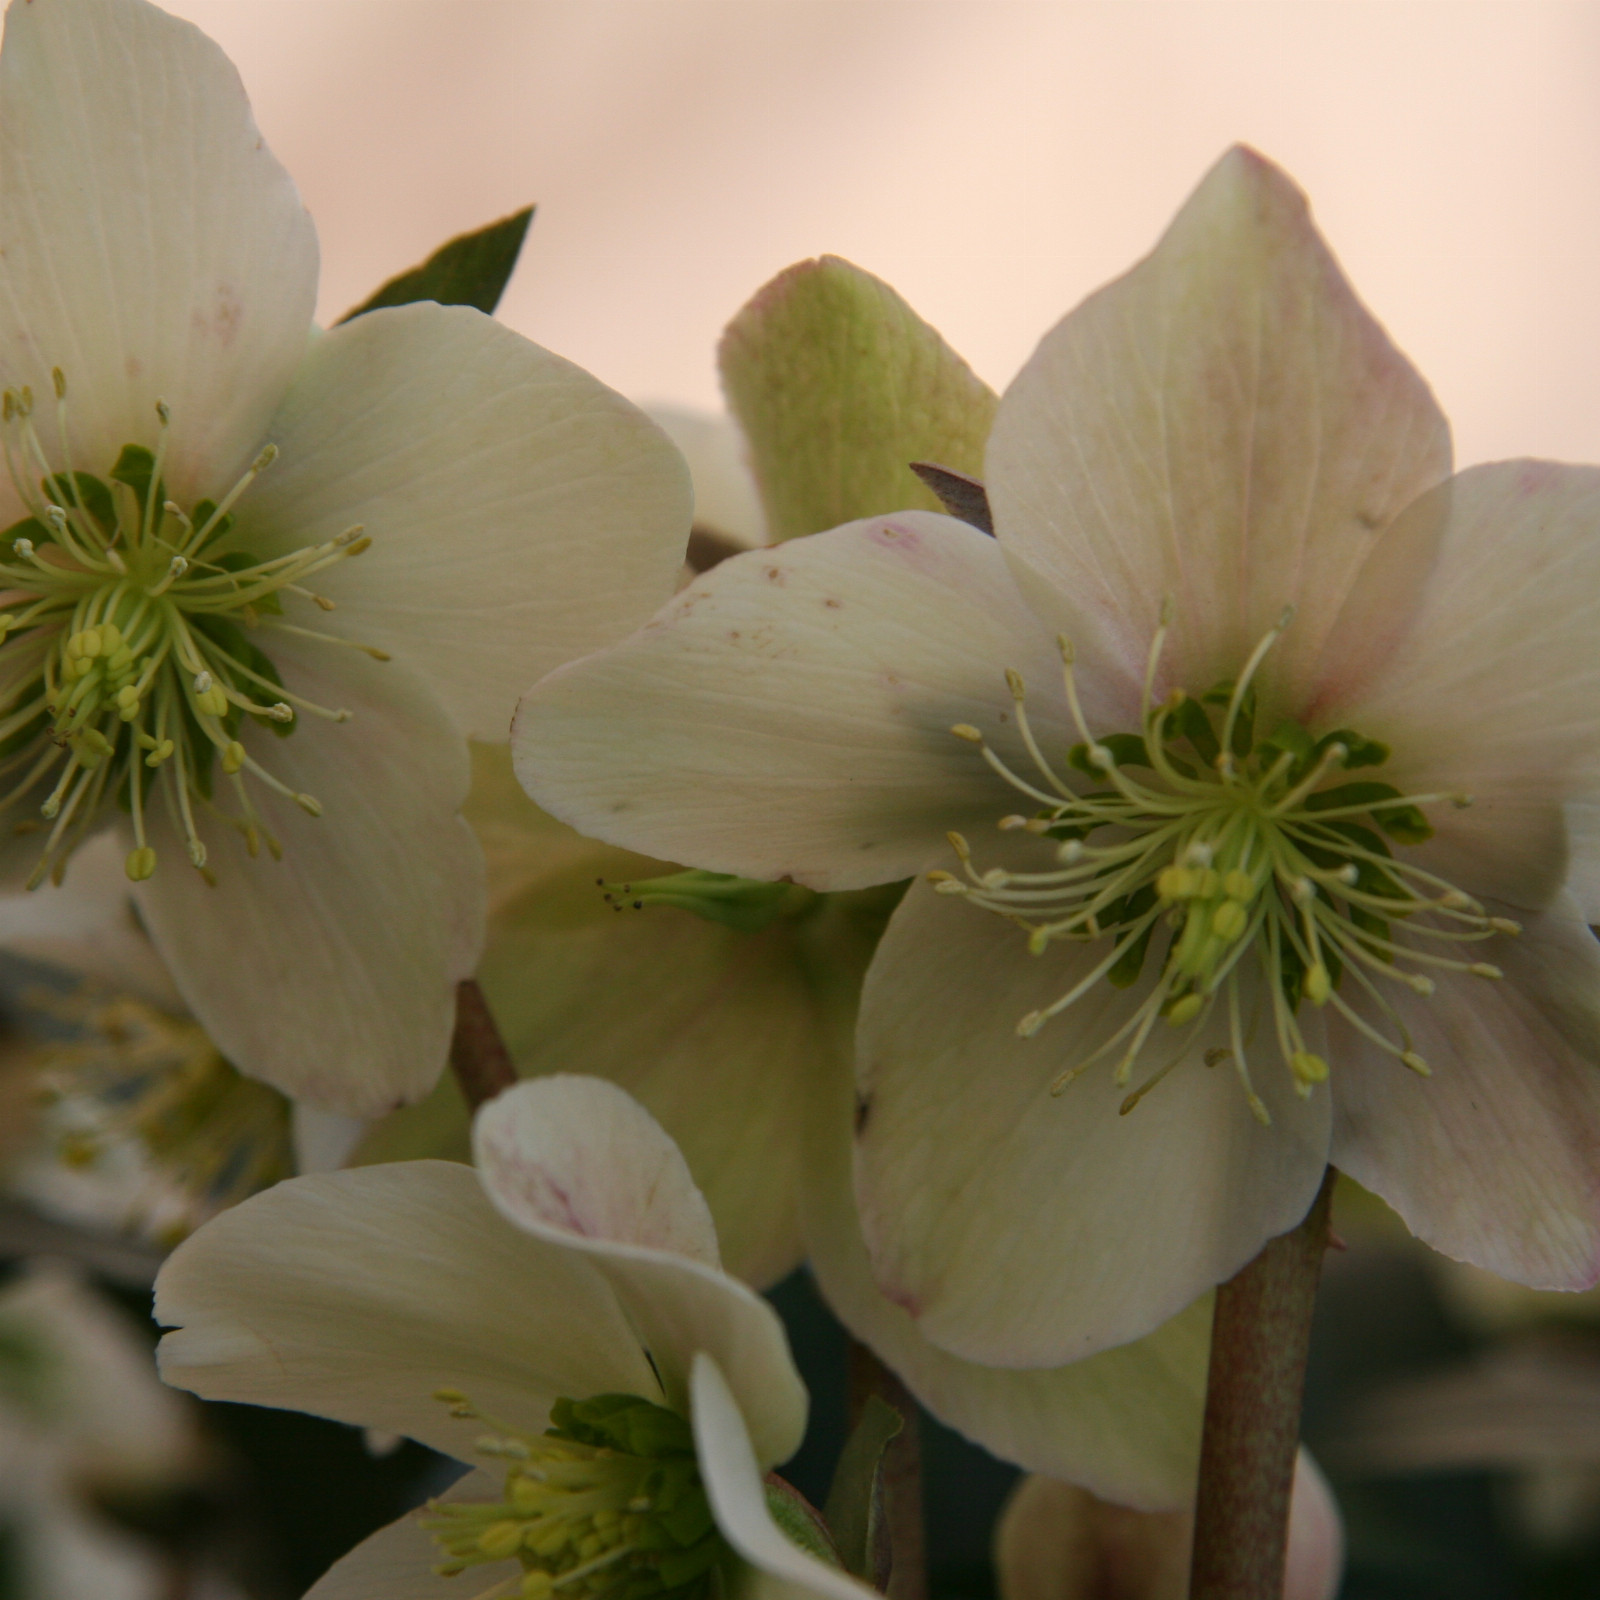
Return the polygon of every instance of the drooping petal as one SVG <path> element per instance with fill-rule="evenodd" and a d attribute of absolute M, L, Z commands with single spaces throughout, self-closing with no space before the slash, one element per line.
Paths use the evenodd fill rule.
<path fill-rule="evenodd" d="M 473 309 L 424 303 L 369 313 L 330 331 L 315 343 L 272 427 L 282 457 L 243 502 L 236 542 L 269 553 L 327 540 L 359 522 L 374 542 L 362 555 L 318 575 L 317 587 L 337 603 L 340 633 L 390 650 L 424 674 L 469 735 L 503 741 L 519 694 L 551 668 L 623 637 L 671 596 L 684 555 L 693 505 L 687 469 L 671 441 L 643 413 L 585 372 Z"/>
<path fill-rule="evenodd" d="M 588 1261 L 611 1283 L 653 1359 L 671 1406 L 687 1410 L 690 1367 L 698 1352 L 711 1352 L 729 1376 L 765 1466 L 786 1459 L 800 1444 L 807 1413 L 806 1391 L 793 1365 L 781 1323 L 769 1304 L 716 1266 L 715 1238 L 708 1211 L 675 1146 L 649 1115 L 621 1089 L 605 1080 L 562 1075 L 520 1083 L 481 1109 L 474 1124 L 474 1155 L 485 1189 L 499 1211 L 519 1228 Z"/>
<path fill-rule="evenodd" d="M 827 1302 L 854 1336 L 873 1348 L 933 1415 L 1004 1460 L 1080 1485 L 1115 1503 L 1159 1511 L 1188 1504 L 1193 1492 L 1208 1361 L 1211 1304 L 1209 1295 L 1142 1339 L 1068 1365 L 1035 1370 L 983 1366 L 960 1359 L 928 1342 L 908 1313 L 885 1298 L 875 1286 L 851 1191 L 848 1078 L 839 1073 L 830 1084 L 820 1084 L 813 1120 L 804 1215 L 812 1269 Z"/>
<path fill-rule="evenodd" d="M 1299 1099 L 1286 1068 L 1270 1055 L 1253 1083 L 1274 1119 L 1269 1128 L 1255 1121 L 1231 1066 L 1203 1067 L 1205 1049 L 1228 1043 L 1220 1007 L 1197 1037 L 1158 1024 L 1123 1087 L 1115 1083 L 1116 1048 L 1053 1099 L 1051 1081 L 1087 1058 L 1131 1015 L 1150 982 L 1115 991 L 1103 981 L 1030 1040 L 1017 1037 L 1018 1020 L 1062 996 L 1107 956 L 1102 942 L 1059 946 L 1035 958 L 1012 923 L 915 884 L 884 936 L 863 992 L 858 1048 L 857 1188 L 863 1227 L 881 1289 L 914 1316 L 924 1337 L 959 1356 L 991 1365 L 1045 1367 L 1073 1361 L 1147 1334 L 1249 1261 L 1265 1241 L 1299 1222 L 1318 1188 L 1327 1158 L 1328 1094 Z M 1118 1107 L 1184 1047 L 1184 1060 L 1125 1116 Z M 1249 984 L 1242 1016 L 1270 1038 L 1270 1018 L 1254 1018 L 1258 998 Z M 1306 1042 L 1317 1049 L 1316 1018 L 1311 1018 Z"/>
<path fill-rule="evenodd" d="M 1600 469 L 1518 460 L 1468 469 L 1432 498 L 1448 509 L 1436 561 L 1404 640 L 1358 703 L 1342 712 L 1363 734 L 1386 741 L 1394 753 L 1383 775 L 1409 792 L 1453 792 L 1472 797 L 1465 811 L 1441 804 L 1428 810 L 1438 836 L 1429 847 L 1432 866 L 1467 891 L 1531 908 L 1545 904 L 1561 883 L 1567 860 L 1562 802 L 1600 799 L 1600 546 Z"/>
<path fill-rule="evenodd" d="M 1600 1279 L 1600 981 L 1600 948 L 1565 895 L 1546 913 L 1526 919 L 1523 934 L 1481 948 L 1506 974 L 1502 981 L 1441 972 L 1432 998 L 1407 1003 L 1402 1016 L 1433 1076 L 1422 1080 L 1336 1022 L 1328 1029 L 1335 1106 L 1333 1163 L 1389 1202 L 1416 1235 L 1440 1251 L 1535 1288 L 1585 1289 Z"/>
<path fill-rule="evenodd" d="M 441 1576 L 432 1571 L 440 1559 L 439 1547 L 414 1514 L 406 1516 L 372 1534 L 339 1560 L 305 1593 L 304 1600 L 460 1600 L 462 1589 L 460 1575 Z M 490 1502 L 499 1498 L 503 1485 L 488 1473 L 480 1470 L 467 1474 L 437 1499 L 443 1502 L 466 1501 Z M 488 1564 L 473 1571 L 491 1580 L 513 1577 L 521 1570 L 513 1560 L 503 1564 Z"/>
<path fill-rule="evenodd" d="M 165 401 L 173 416 L 164 478 L 176 498 L 220 497 L 263 444 L 268 423 L 305 352 L 315 300 L 318 252 L 314 230 L 291 181 L 262 142 L 237 74 L 220 49 L 193 26 L 139 0 L 31 0 L 8 9 L 0 75 L 0 373 L 8 386 L 31 385 L 47 450 L 58 453 L 51 368 L 66 374 L 75 467 L 104 474 L 126 442 L 156 446 L 156 401 Z"/>
<path fill-rule="evenodd" d="M 1058 696 L 1062 670 L 1054 646 L 1017 593 L 996 542 L 951 519 L 926 512 L 861 522 L 726 561 L 685 590 L 645 628 L 615 648 L 558 671 L 531 690 L 519 709 L 513 741 L 518 776 L 540 805 L 587 834 L 693 866 L 838 890 L 901 879 L 948 852 L 947 829 L 991 826 L 1017 799 L 949 729 L 961 721 L 983 725 L 1006 758 L 1027 764 L 1013 731 L 1005 667 Z M 1042 714 L 1046 744 L 1071 745 L 1059 709 Z"/>
<path fill-rule="evenodd" d="M 1166 596 L 1176 603 L 1164 681 L 1198 691 L 1235 673 L 1287 604 L 1296 607 L 1295 622 L 1275 650 L 1272 679 L 1296 703 L 1317 676 L 1340 669 L 1318 659 L 1328 630 L 1391 520 L 1449 472 L 1448 428 L 1424 383 L 1355 297 L 1310 219 L 1304 197 L 1281 172 L 1242 146 L 1216 164 L 1147 259 L 1084 303 L 1052 331 L 1003 397 L 988 451 L 988 486 L 1000 540 L 1045 576 L 1079 618 L 1078 630 L 1102 639 L 1136 680 Z M 1351 652 L 1369 655 L 1409 600 L 1404 583 L 1395 583 Z M 1397 571 L 1415 582 L 1422 568 L 1402 562 Z"/>
<path fill-rule="evenodd" d="M 427 1092 L 442 1069 L 454 1015 L 454 985 L 472 971 L 482 939 L 483 894 L 481 854 L 457 812 L 469 786 L 465 745 L 442 709 L 399 663 L 378 663 L 354 651 L 271 635 L 268 647 L 290 689 L 322 705 L 354 713 L 343 725 L 302 713 L 291 736 L 282 740 L 248 723 L 240 738 L 263 768 L 294 791 L 311 794 L 323 808 L 318 818 L 244 774 L 248 792 L 283 847 L 283 859 L 248 858 L 243 844 L 205 821 L 215 888 L 190 867 L 181 836 L 152 792 L 150 839 L 160 861 L 154 876 L 135 888 L 140 911 L 188 1006 L 227 1057 L 243 1071 L 329 1110 L 370 1118 Z M 218 801 L 233 798 L 219 775 Z"/>
<path fill-rule="evenodd" d="M 615 1392 L 660 1396 L 649 1361 L 610 1287 L 582 1254 L 509 1227 L 496 1213 L 471 1169 L 449 1162 L 417 1162 L 291 1179 L 214 1218 L 176 1249 L 157 1278 L 155 1317 L 170 1328 L 158 1351 L 164 1379 L 203 1396 L 299 1410 L 406 1435 L 462 1459 L 471 1459 L 484 1423 L 454 1416 L 433 1396 L 441 1387 L 464 1391 L 481 1411 L 513 1428 L 541 1434 L 555 1399 Z"/>
<path fill-rule="evenodd" d="M 834 1600 L 867 1600 L 875 1592 L 840 1570 L 822 1563 L 791 1542 L 780 1530 L 768 1510 L 748 1413 L 743 1412 L 731 1386 L 713 1356 L 703 1351 L 695 1356 L 692 1373 L 692 1421 L 702 1478 L 719 1530 L 738 1553 L 773 1583 L 757 1583 L 745 1592 L 749 1600 L 780 1600 L 780 1596 L 809 1595 Z"/>

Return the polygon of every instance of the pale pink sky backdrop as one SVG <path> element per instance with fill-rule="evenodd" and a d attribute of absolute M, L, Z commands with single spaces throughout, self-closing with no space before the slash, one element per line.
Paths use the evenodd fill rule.
<path fill-rule="evenodd" d="M 1230 141 L 1248 140 L 1295 174 L 1363 297 L 1432 381 L 1453 418 L 1462 462 L 1521 453 L 1600 461 L 1600 6 L 1519 0 L 1258 0 L 1083 4 L 978 0 L 170 0 L 221 42 L 240 66 L 266 136 L 301 184 L 323 239 L 323 315 L 334 316 L 447 237 L 533 200 L 540 210 L 502 316 L 636 398 L 716 404 L 712 346 L 723 323 L 762 282 L 793 260 L 829 251 L 887 277 L 997 387 L 1008 379 L 1046 328 L 1086 293 L 1143 254 L 1209 163 Z"/>

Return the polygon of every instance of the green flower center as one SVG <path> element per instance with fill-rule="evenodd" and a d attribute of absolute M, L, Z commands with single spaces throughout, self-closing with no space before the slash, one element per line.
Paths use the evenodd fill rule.
<path fill-rule="evenodd" d="M 273 663 L 250 636 L 263 629 L 330 639 L 284 620 L 283 596 L 294 595 L 331 611 L 334 603 L 304 588 L 305 580 L 370 545 L 357 526 L 324 543 L 262 561 L 236 544 L 232 507 L 278 453 L 270 444 L 220 502 L 202 501 L 186 510 L 167 497 L 161 474 L 170 414 L 158 401 L 159 448 L 126 445 L 104 478 L 73 469 L 67 450 L 65 379 L 55 371 L 59 462 L 52 462 L 36 429 L 32 392 L 7 390 L 0 405 L 0 432 L 9 476 L 31 515 L 0 535 L 0 769 L 6 783 L 0 806 L 39 810 L 13 824 L 19 832 L 49 830 L 29 887 L 59 875 L 107 801 L 129 811 L 135 842 L 125 867 L 135 882 L 153 875 L 157 858 L 146 837 L 146 812 L 157 787 L 195 867 L 210 876 L 195 814 L 209 811 L 243 834 L 249 854 L 282 849 L 254 806 L 244 775 L 319 815 L 320 803 L 277 780 L 238 738 L 245 717 L 283 736 L 293 732 L 298 712 L 344 721 L 350 713 L 316 706 L 286 690 Z M 219 767 L 236 808 L 227 810 L 215 792 Z"/>
<path fill-rule="evenodd" d="M 728 1549 L 716 1527 L 702 1484 L 689 1425 L 681 1416 L 634 1395 L 606 1394 L 583 1401 L 558 1400 L 551 1411 L 551 1429 L 534 1436 L 485 1418 L 459 1390 L 441 1390 L 436 1394 L 459 1417 L 481 1420 L 495 1431 L 477 1442 L 480 1453 L 506 1462 L 505 1492 L 494 1503 L 431 1501 L 421 1525 L 431 1533 L 446 1559 L 434 1569 L 441 1576 L 455 1575 L 474 1565 L 516 1559 L 523 1575 L 489 1592 L 536 1600 L 559 1594 L 569 1600 L 705 1600 L 713 1571 Z"/>
<path fill-rule="evenodd" d="M 1272 1120 L 1251 1080 L 1247 1048 L 1265 1021 L 1240 984 L 1252 960 L 1264 979 L 1274 1046 L 1303 1097 L 1328 1076 L 1328 1063 L 1307 1046 L 1298 1018 L 1302 1005 L 1332 1006 L 1366 1037 L 1421 1076 L 1429 1071 L 1388 995 L 1395 985 L 1426 997 L 1440 969 L 1499 979 L 1497 966 L 1463 958 L 1465 946 L 1521 929 L 1434 874 L 1396 857 L 1392 846 L 1420 844 L 1433 833 L 1422 806 L 1471 803 L 1461 794 L 1405 794 L 1380 780 L 1344 780 L 1350 769 L 1381 768 L 1389 749 L 1347 728 L 1316 735 L 1290 718 L 1261 733 L 1252 678 L 1289 620 L 1288 612 L 1255 648 L 1240 675 L 1195 697 L 1176 689 L 1157 705 L 1151 691 L 1169 621 L 1165 614 L 1146 663 L 1140 732 L 1097 737 L 1087 726 L 1075 685 L 1071 646 L 1060 640 L 1068 702 L 1084 742 L 1070 749 L 1066 763 L 1091 785 L 1068 786 L 1047 758 L 1030 727 L 1021 678 L 1008 670 L 1018 728 L 1038 779 L 1014 773 L 970 724 L 951 730 L 979 747 L 991 768 L 1042 808 L 999 824 L 1059 841 L 1052 872 L 977 871 L 966 839 L 950 835 L 964 874 L 934 873 L 935 887 L 1018 922 L 1035 955 L 1062 939 L 1102 943 L 1106 953 L 1065 995 L 1019 1020 L 1017 1032 L 1029 1038 L 1101 983 L 1133 986 L 1156 951 L 1159 972 L 1143 1001 L 1110 1037 L 1056 1078 L 1056 1094 L 1090 1066 L 1115 1054 L 1117 1083 L 1126 1085 L 1159 1020 L 1185 1033 L 1173 1056 L 1125 1097 L 1124 1114 L 1175 1067 L 1222 1006 L 1229 1043 L 1204 1053 L 1208 1066 L 1230 1060 L 1259 1121 Z"/>

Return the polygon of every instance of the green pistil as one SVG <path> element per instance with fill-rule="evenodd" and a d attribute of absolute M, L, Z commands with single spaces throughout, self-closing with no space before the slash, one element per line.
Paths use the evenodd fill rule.
<path fill-rule="evenodd" d="M 186 510 L 167 497 L 161 471 L 170 417 L 158 402 L 159 448 L 126 445 L 104 479 L 73 469 L 67 459 L 64 378 L 55 372 L 59 466 L 53 464 L 36 428 L 32 392 L 7 390 L 0 402 L 0 438 L 11 480 L 31 515 L 0 535 L 0 656 L 7 668 L 0 712 L 0 807 L 36 807 L 42 823 L 24 815 L 13 824 L 19 832 L 48 830 L 30 887 L 59 874 L 107 801 L 128 811 L 136 843 L 125 864 L 132 880 L 150 878 L 158 863 L 146 836 L 146 810 L 156 793 L 186 842 L 191 863 L 210 878 L 196 814 L 211 813 L 242 833 L 249 854 L 282 851 L 252 802 L 245 775 L 319 816 L 319 802 L 284 785 L 249 754 L 239 736 L 246 717 L 282 736 L 293 732 L 298 713 L 345 721 L 349 713 L 319 707 L 286 691 L 271 660 L 250 638 L 259 631 L 310 632 L 282 620 L 286 595 L 332 610 L 332 602 L 304 588 L 305 581 L 371 543 L 356 527 L 332 540 L 264 561 L 235 545 L 233 506 L 278 453 L 269 444 L 221 502 L 203 501 Z M 219 769 L 236 809 L 224 809 L 216 794 Z"/>
<path fill-rule="evenodd" d="M 1302 1097 L 1328 1076 L 1328 1062 L 1308 1048 L 1297 1019 L 1303 1003 L 1333 1006 L 1364 1035 L 1420 1075 L 1429 1071 L 1385 991 L 1390 984 L 1429 995 L 1435 969 L 1499 979 L 1498 967 L 1460 958 L 1459 947 L 1520 929 L 1429 872 L 1394 857 L 1393 845 L 1416 845 L 1432 835 L 1421 807 L 1468 797 L 1441 794 L 1409 795 L 1375 779 L 1343 780 L 1346 771 L 1384 766 L 1387 748 L 1347 728 L 1316 736 L 1290 718 L 1260 735 L 1252 677 L 1288 621 L 1288 613 L 1254 650 L 1239 677 L 1195 697 L 1178 690 L 1156 705 L 1150 692 L 1168 623 L 1152 642 L 1139 732 L 1095 737 L 1085 722 L 1076 691 L 1070 645 L 1061 640 L 1067 697 L 1084 742 L 1069 751 L 1066 764 L 1091 782 L 1074 790 L 1053 767 L 1030 728 L 1021 678 L 1008 671 L 1018 728 L 1038 778 L 1014 773 L 970 724 L 952 731 L 980 747 L 991 768 L 1039 806 L 1031 816 L 1008 816 L 999 824 L 1057 840 L 1055 871 L 975 870 L 966 839 L 950 835 L 964 874 L 934 873 L 935 887 L 1018 922 L 1035 954 L 1061 939 L 1100 942 L 1106 953 L 1074 988 L 1017 1024 L 1028 1038 L 1104 980 L 1121 988 L 1137 982 L 1155 950 L 1158 970 L 1146 998 L 1111 1037 L 1055 1080 L 1055 1093 L 1096 1062 L 1118 1051 L 1115 1080 L 1124 1086 L 1159 1020 L 1186 1032 L 1182 1048 L 1123 1100 L 1126 1113 L 1178 1063 L 1221 1006 L 1229 1044 L 1205 1052 L 1208 1065 L 1231 1060 L 1257 1118 L 1271 1120 L 1251 1081 L 1246 1044 L 1260 1019 L 1243 1014 L 1240 968 L 1254 960 L 1270 994 L 1272 1038 Z M 1389 1031 L 1368 1020 L 1375 1010 Z"/>
<path fill-rule="evenodd" d="M 691 1433 L 683 1417 L 634 1395 L 602 1395 L 585 1401 L 559 1400 L 551 1410 L 552 1427 L 540 1436 L 527 1434 L 484 1417 L 460 1391 L 442 1390 L 436 1395 L 459 1417 L 483 1421 L 495 1431 L 477 1442 L 480 1452 L 508 1464 L 503 1495 L 494 1502 L 431 1501 L 421 1525 L 431 1533 L 445 1558 L 434 1571 L 451 1576 L 479 1564 L 516 1559 L 523 1575 L 491 1593 L 540 1600 L 556 1594 L 568 1600 L 704 1600 L 727 1546 L 716 1528 L 700 1478 Z"/>

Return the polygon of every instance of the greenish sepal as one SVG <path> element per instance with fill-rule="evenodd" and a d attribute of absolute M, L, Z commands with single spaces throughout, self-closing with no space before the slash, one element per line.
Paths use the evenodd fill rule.
<path fill-rule="evenodd" d="M 943 510 L 940 500 L 910 469 L 913 461 L 932 462 L 966 476 L 982 474 L 984 450 L 997 403 L 996 396 L 891 287 L 844 259 L 825 257 L 796 264 L 768 284 L 735 316 L 718 347 L 719 368 L 728 405 L 745 436 L 773 541 L 820 532 L 854 520 L 910 509 Z"/>
<path fill-rule="evenodd" d="M 1222 748 L 1204 706 L 1192 697 L 1185 696 L 1172 713 L 1170 723 L 1182 737 L 1186 738 L 1203 763 L 1209 766 L 1214 764 Z"/>
<path fill-rule="evenodd" d="M 237 521 L 231 512 L 220 517 L 207 533 L 201 550 L 208 550 L 224 540 Z M 190 520 L 192 527 L 197 530 L 205 528 L 217 511 L 216 502 L 208 499 L 199 502 L 193 509 Z M 237 571 L 237 567 L 228 567 L 228 556 L 206 557 L 215 564 Z M 263 605 L 257 609 L 266 609 Z"/>
<path fill-rule="evenodd" d="M 1347 770 L 1383 765 L 1389 758 L 1390 748 L 1382 742 L 1370 739 L 1350 729 L 1337 729 L 1317 740 L 1312 759 L 1314 763 L 1330 745 L 1337 743 L 1345 747 L 1346 753 L 1341 764 Z"/>
<path fill-rule="evenodd" d="M 79 507 L 91 516 L 107 535 L 115 528 L 116 518 L 111 493 L 102 481 L 88 473 L 78 471 L 71 474 L 58 473 L 41 482 L 41 486 L 47 497 L 64 508 Z"/>
<path fill-rule="evenodd" d="M 791 883 L 754 880 L 696 869 L 636 882 L 603 884 L 607 900 L 619 910 L 628 905 L 636 909 L 660 905 L 683 909 L 709 921 L 750 933 L 761 930 L 780 918 L 810 909 L 817 899 L 815 892 Z"/>
<path fill-rule="evenodd" d="M 245 571 L 260 565 L 260 559 L 247 551 L 233 550 L 209 558 L 209 565 L 231 573 Z M 273 591 L 249 602 L 251 609 L 264 615 L 282 615 L 283 608 L 278 593 Z M 232 515 L 223 518 L 215 537 L 220 538 L 226 530 L 223 524 L 232 525 Z"/>
<path fill-rule="evenodd" d="M 1262 742 L 1263 759 L 1269 767 L 1281 754 L 1289 754 L 1292 759 L 1288 774 L 1291 783 L 1313 765 L 1317 746 L 1309 732 L 1296 719 L 1284 717 Z"/>
<path fill-rule="evenodd" d="M 777 1474 L 769 1471 L 763 1481 L 766 1504 L 774 1521 L 789 1542 L 829 1566 L 844 1570 L 844 1564 L 823 1518 L 795 1488 Z"/>
<path fill-rule="evenodd" d="M 581 1401 L 559 1398 L 551 1409 L 552 1434 L 598 1448 L 609 1448 L 645 1458 L 694 1455 L 693 1437 L 687 1421 L 677 1414 L 633 1394 L 605 1394 Z"/>
<path fill-rule="evenodd" d="M 1254 744 L 1254 727 L 1257 703 L 1255 687 L 1251 684 L 1247 686 L 1240 700 L 1240 707 L 1235 719 L 1230 743 L 1234 755 L 1241 758 L 1249 754 Z M 1221 680 L 1201 695 L 1203 703 L 1220 707 L 1225 717 L 1227 707 L 1231 703 L 1236 685 L 1233 680 Z"/>
<path fill-rule="evenodd" d="M 666 1590 L 676 1589 L 708 1571 L 724 1553 L 726 1547 L 719 1534 L 702 1538 L 689 1548 L 662 1553 L 655 1571 L 661 1585 Z M 707 1510 L 707 1520 L 710 1525 L 710 1514 Z"/>
<path fill-rule="evenodd" d="M 108 476 L 132 489 L 142 507 L 150 499 L 150 486 L 155 464 L 153 453 L 143 446 L 125 444 Z M 158 483 L 156 487 L 155 503 L 158 511 L 164 499 L 164 485 Z"/>
<path fill-rule="evenodd" d="M 339 319 L 343 323 L 371 311 L 425 301 L 446 305 L 467 305 L 487 314 L 493 314 L 515 267 L 535 210 L 528 207 L 484 227 L 449 240 L 421 264 L 385 282 L 373 295 Z"/>
<path fill-rule="evenodd" d="M 1141 972 L 1155 928 L 1153 921 L 1122 953 L 1107 971 L 1107 980 L 1115 988 L 1129 988 L 1136 982 Z"/>
<path fill-rule="evenodd" d="M 1391 837 L 1404 844 L 1419 844 L 1432 837 L 1433 830 L 1420 810 L 1412 805 L 1385 806 L 1381 802 L 1400 798 L 1400 791 L 1388 784 L 1368 780 L 1342 785 L 1307 796 L 1304 802 L 1305 809 L 1312 812 L 1361 806 L 1367 808 L 1375 823 Z"/>
<path fill-rule="evenodd" d="M 1112 733 L 1097 742 L 1110 752 L 1116 767 L 1135 766 L 1149 768 L 1151 763 L 1145 742 L 1140 736 L 1126 733 Z M 1067 759 L 1070 766 L 1084 775 L 1097 779 L 1104 777 L 1103 770 L 1095 766 L 1089 758 L 1089 745 L 1080 742 L 1070 749 Z"/>
<path fill-rule="evenodd" d="M 684 1466 L 690 1470 L 691 1481 L 684 1484 L 684 1491 L 670 1508 L 659 1511 L 654 1519 L 681 1549 L 688 1550 L 702 1540 L 714 1526 L 714 1520 L 705 1494 L 691 1463 L 685 1461 Z"/>
<path fill-rule="evenodd" d="M 843 1568 L 870 1584 L 875 1580 L 875 1559 L 882 1508 L 882 1467 L 885 1450 L 904 1428 L 903 1415 L 876 1394 L 868 1396 L 859 1418 L 840 1455 L 822 1515 Z M 791 1534 L 791 1539 L 805 1548 L 812 1548 Z M 768 1489 L 769 1505 L 774 1491 Z"/>
<path fill-rule="evenodd" d="M 228 656 L 257 673 L 281 690 L 282 681 L 272 660 L 256 647 L 242 628 L 227 617 L 201 613 L 190 616 L 190 626 L 213 642 Z M 289 737 L 298 725 L 298 718 L 285 722 L 251 712 L 251 720 L 269 729 L 279 737 Z M 229 678 L 235 688 L 258 702 L 264 692 L 262 686 L 250 678 Z M 232 734 L 243 719 L 237 707 L 233 707 L 224 721 L 225 728 Z"/>

